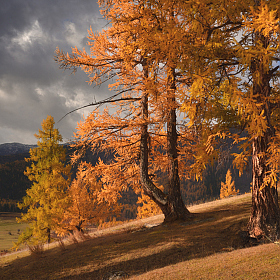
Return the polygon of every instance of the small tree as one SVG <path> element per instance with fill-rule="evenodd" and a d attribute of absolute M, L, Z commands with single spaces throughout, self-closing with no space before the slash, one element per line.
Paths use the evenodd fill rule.
<path fill-rule="evenodd" d="M 231 172 L 229 168 L 226 175 L 226 181 L 225 183 L 221 182 L 220 197 L 221 199 L 227 197 L 231 195 L 235 195 L 240 192 L 239 191 L 239 190 L 236 191 L 235 187 L 235 183 L 232 179 Z"/>
<path fill-rule="evenodd" d="M 152 200 L 151 200 L 149 196 L 145 195 L 144 191 L 141 191 L 141 196 L 138 197 L 137 205 L 138 203 L 137 212 L 137 218 L 141 219 L 144 218 L 156 215 L 161 213 L 161 210 L 157 204 Z M 160 186 L 159 189 L 161 189 L 163 192 L 163 186 Z"/>
<path fill-rule="evenodd" d="M 62 141 L 62 137 L 58 130 L 54 128 L 54 121 L 53 117 L 49 116 L 42 122 L 42 129 L 35 136 L 38 140 L 36 148 L 30 150 L 30 158 L 25 160 L 31 163 L 31 167 L 27 167 L 25 174 L 33 183 L 31 188 L 26 191 L 27 195 L 23 198 L 23 202 L 18 204 L 20 209 L 27 209 L 27 213 L 23 213 L 18 222 L 29 222 L 29 227 L 22 234 L 19 238 L 18 244 L 27 242 L 31 243 L 44 242 L 50 242 L 50 238 L 51 230 L 56 230 L 58 226 L 57 222 L 63 217 L 63 213 L 68 199 L 65 192 L 70 182 L 70 175 L 71 165 L 65 165 L 65 149 L 58 143 Z"/>
<path fill-rule="evenodd" d="M 60 228 L 60 234 L 63 235 L 68 232 L 72 232 L 76 230 L 83 233 L 84 228 L 87 226 L 95 223 L 96 224 L 107 219 L 111 214 L 117 215 L 120 211 L 120 206 L 116 200 L 110 204 L 98 199 L 98 195 L 102 189 L 102 183 L 97 181 L 94 175 L 87 174 L 92 170 L 92 166 L 88 163 L 83 162 L 79 165 L 76 177 L 72 182 L 67 191 L 69 202 L 65 209 L 62 222 Z"/>

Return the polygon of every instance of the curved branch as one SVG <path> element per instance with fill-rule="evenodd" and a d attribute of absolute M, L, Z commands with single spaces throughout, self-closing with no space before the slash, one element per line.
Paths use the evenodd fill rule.
<path fill-rule="evenodd" d="M 71 111 L 64 115 L 58 122 L 59 122 L 63 119 L 68 115 L 81 109 L 83 109 L 92 106 L 97 106 L 109 103 L 119 102 L 124 101 L 138 101 L 142 99 L 140 98 L 133 98 L 129 97 L 127 98 L 122 98 L 110 100 L 106 99 L 98 102 L 94 102 L 87 105 L 82 106 Z"/>

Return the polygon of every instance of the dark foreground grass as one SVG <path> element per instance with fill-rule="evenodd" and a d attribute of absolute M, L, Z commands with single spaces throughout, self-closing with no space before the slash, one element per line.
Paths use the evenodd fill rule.
<path fill-rule="evenodd" d="M 243 263 L 243 259 L 250 260 L 250 253 L 245 253 L 241 259 L 240 254 L 235 257 L 236 250 L 243 247 L 242 241 L 239 237 L 238 232 L 246 229 L 250 210 L 250 195 L 245 195 L 190 208 L 193 213 L 195 212 L 194 219 L 183 223 L 164 224 L 151 228 L 135 228 L 126 232 L 116 232 L 90 239 L 82 243 L 69 245 L 64 251 L 59 247 L 47 250 L 41 255 L 32 255 L 7 262 L 7 258 L 2 258 L 2 266 L 0 270 L 0 279 L 106 279 L 105 276 L 116 271 L 121 271 L 130 277 L 141 277 L 138 279 L 231 279 L 223 278 L 222 271 L 225 270 L 229 271 L 231 260 L 223 267 L 218 256 L 232 258 L 233 267 Z M 201 269 L 192 272 L 184 271 L 180 265 L 187 268 L 189 264 Z M 277 248 L 273 254 L 279 255 L 280 251 L 276 244 L 260 246 L 256 248 L 265 248 L 262 246 L 273 246 Z M 272 263 L 280 260 L 273 255 L 270 259 Z M 218 262 L 220 266 L 216 269 L 212 267 Z M 259 279 L 257 278 L 235 278 L 239 279 Z M 256 260 L 261 261 L 261 253 Z M 171 271 L 175 272 L 169 275 Z"/>

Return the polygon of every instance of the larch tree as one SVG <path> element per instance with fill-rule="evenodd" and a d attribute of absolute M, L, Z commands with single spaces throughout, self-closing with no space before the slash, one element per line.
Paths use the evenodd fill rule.
<path fill-rule="evenodd" d="M 212 121 L 212 126 L 216 128 L 216 136 L 221 137 L 230 136 L 234 143 L 240 143 L 241 152 L 235 154 L 234 164 L 242 171 L 251 157 L 252 161 L 252 209 L 248 229 L 250 236 L 257 238 L 267 237 L 275 241 L 280 236 L 280 216 L 276 183 L 279 172 L 279 106 L 280 102 L 279 87 L 279 56 L 280 52 L 279 45 L 279 1 L 239 0 L 241 1 L 205 1 L 202 5 L 193 0 L 193 18 L 197 40 L 193 47 L 200 51 L 200 60 L 205 67 L 197 66 L 200 73 L 193 81 L 186 105 L 187 113 L 190 106 L 197 104 L 206 97 L 205 102 L 214 101 L 217 110 L 210 110 L 208 115 L 201 111 L 199 106 L 195 107 L 193 114 L 203 116 Z M 232 128 L 239 128 L 245 133 L 231 133 Z"/>
<path fill-rule="evenodd" d="M 225 183 L 221 182 L 220 197 L 221 199 L 232 195 L 237 195 L 235 194 L 239 193 L 239 190 L 236 190 L 235 187 L 235 183 L 232 179 L 231 172 L 229 168 L 226 174 L 226 181 Z"/>
<path fill-rule="evenodd" d="M 189 130 L 185 125 L 180 126 L 177 117 L 179 105 L 178 98 L 181 87 L 188 86 L 187 82 L 183 83 L 180 76 L 178 64 L 182 63 L 183 56 L 176 48 L 176 43 L 182 39 L 179 30 L 186 29 L 185 24 L 180 21 L 181 7 L 174 5 L 177 1 L 100 1 L 103 14 L 112 25 L 98 34 L 89 31 L 89 44 L 91 48 L 91 54 L 73 47 L 72 54 L 67 54 L 57 48 L 55 60 L 60 63 L 62 68 L 77 70 L 78 66 L 90 76 L 90 83 L 100 84 L 105 80 L 115 79 L 110 87 L 118 92 L 99 104 L 112 103 L 115 113 L 106 108 L 101 113 L 96 109 L 79 125 L 76 135 L 78 149 L 90 145 L 93 150 L 97 148 L 113 152 L 115 156 L 114 161 L 110 163 L 99 162 L 94 168 L 97 176 L 101 176 L 101 180 L 103 184 L 103 194 L 110 200 L 116 200 L 120 191 L 130 186 L 142 189 L 160 208 L 165 216 L 165 221 L 184 220 L 192 216 L 186 208 L 183 202 L 180 190 L 180 177 L 188 174 L 188 161 L 193 159 L 192 148 L 194 141 L 194 131 Z M 157 176 L 163 172 L 170 174 L 165 193 L 156 186 Z"/>
<path fill-rule="evenodd" d="M 93 224 L 98 224 L 105 221 L 110 217 L 114 216 L 115 217 L 120 213 L 120 206 L 117 202 L 113 203 L 107 203 L 98 199 L 98 195 L 102 188 L 102 184 L 95 179 L 94 175 L 87 174 L 92 170 L 90 165 L 86 163 L 81 163 L 78 167 L 76 178 L 72 182 L 67 191 L 68 202 L 64 209 L 63 216 L 60 221 L 58 231 L 59 234 L 63 236 L 76 230 L 83 233 L 85 228 Z"/>
<path fill-rule="evenodd" d="M 180 103 L 184 99 L 183 107 L 189 121 L 189 130 L 199 130 L 202 136 L 208 137 L 206 154 L 196 154 L 192 169 L 201 172 L 206 164 L 208 155 L 218 155 L 213 148 L 217 138 L 224 138 L 228 136 L 236 143 L 240 144 L 241 152 L 235 155 L 234 163 L 241 173 L 251 157 L 252 161 L 252 209 L 248 229 L 250 236 L 260 238 L 267 236 L 273 240 L 279 238 L 280 230 L 280 216 L 276 183 L 279 172 L 279 65 L 279 1 L 240 0 L 236 1 L 209 0 L 203 1 L 192 0 L 188 1 L 100 1 L 103 8 L 103 13 L 113 26 L 97 35 L 90 33 L 91 47 L 91 55 L 73 48 L 72 56 L 57 52 L 57 59 L 64 68 L 80 67 L 91 76 L 91 82 L 98 82 L 103 78 L 108 79 L 115 77 L 117 82 L 113 86 L 120 93 L 131 93 L 123 97 L 131 106 L 127 116 L 133 116 L 133 127 L 126 122 L 114 127 L 114 136 L 125 128 L 134 135 L 123 134 L 123 139 L 131 139 L 118 147 L 118 155 L 128 154 L 124 147 L 138 147 L 132 151 L 134 164 L 130 165 L 136 184 L 140 182 L 145 192 L 155 201 L 170 220 L 189 215 L 182 205 L 178 192 L 179 188 L 177 171 L 182 172 L 179 167 L 181 155 L 177 137 L 181 134 L 174 132 L 175 116 Z M 164 167 L 169 173 L 169 194 L 164 194 L 153 183 L 155 171 Z M 84 133 L 92 131 L 90 127 L 94 122 L 92 117 L 84 128 Z M 169 214 L 177 197 L 178 211 Z M 168 157 L 163 155 L 158 147 L 164 147 Z M 141 98 L 141 103 L 133 104 L 133 98 Z M 238 128 L 246 133 L 231 133 Z M 121 119 L 122 111 L 113 120 Z M 133 143 L 140 143 L 140 146 L 129 146 Z M 161 167 L 155 167 L 161 158 Z M 140 178 L 137 172 L 140 165 Z M 159 115 L 164 117 L 159 122 Z M 107 135 L 99 139 L 106 139 Z"/>
<path fill-rule="evenodd" d="M 64 210 L 68 202 L 66 191 L 70 182 L 71 172 L 71 165 L 65 165 L 65 148 L 59 143 L 62 142 L 62 137 L 59 132 L 54 126 L 55 122 L 52 116 L 48 116 L 42 123 L 42 130 L 39 128 L 39 133 L 34 135 L 38 140 L 37 147 L 30 150 L 30 157 L 25 160 L 31 162 L 31 166 L 27 168 L 25 174 L 33 183 L 31 188 L 26 191 L 26 195 L 23 199 L 23 202 L 18 204 L 20 209 L 27 209 L 27 212 L 22 214 L 19 222 L 29 223 L 27 229 L 19 238 L 19 243 L 28 242 L 33 243 L 46 241 L 49 243 L 51 239 L 51 230 L 56 231 L 63 216 Z"/>

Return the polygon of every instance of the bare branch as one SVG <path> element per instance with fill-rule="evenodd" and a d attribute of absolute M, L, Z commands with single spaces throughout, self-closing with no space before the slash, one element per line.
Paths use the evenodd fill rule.
<path fill-rule="evenodd" d="M 81 109 L 83 109 L 92 106 L 99 106 L 104 104 L 117 102 L 126 101 L 138 101 L 142 99 L 140 98 L 133 98 L 129 97 L 127 98 L 123 98 L 107 100 L 104 100 L 86 105 L 82 106 L 71 111 L 64 115 L 58 122 L 59 122 L 63 119 L 68 115 Z"/>

